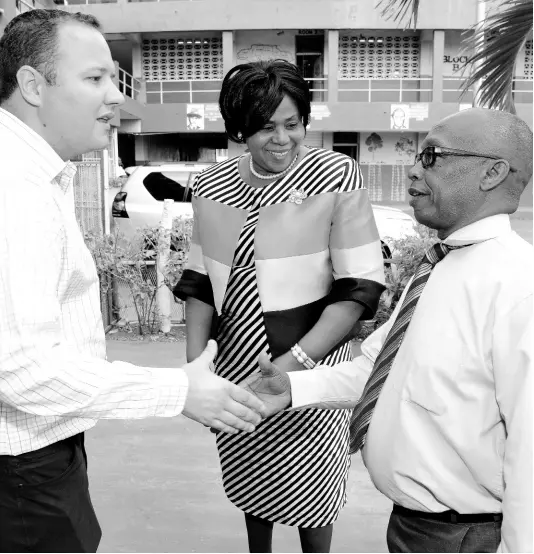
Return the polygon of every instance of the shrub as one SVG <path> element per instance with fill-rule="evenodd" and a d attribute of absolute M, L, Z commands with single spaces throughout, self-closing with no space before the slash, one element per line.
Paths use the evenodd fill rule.
<path fill-rule="evenodd" d="M 158 228 L 139 229 L 133 239 L 127 239 L 118 232 L 108 235 L 100 236 L 90 233 L 85 236 L 86 243 L 94 259 L 99 276 L 102 290 L 104 294 L 119 280 L 126 284 L 131 294 L 138 321 L 138 327 L 140 335 L 156 333 L 159 323 L 159 317 L 156 300 L 158 288 L 155 275 L 156 252 L 168 249 L 169 239 L 171 247 L 162 271 L 164 278 L 163 286 L 173 287 L 181 276 L 190 244 L 192 225 L 191 220 L 180 218 L 173 220 L 172 231 L 165 231 Z"/>
<path fill-rule="evenodd" d="M 389 319 L 399 300 L 406 285 L 415 272 L 427 249 L 438 240 L 436 232 L 420 224 L 415 225 L 416 235 L 387 241 L 392 253 L 391 259 L 386 261 L 385 273 L 386 283 L 386 289 L 381 296 L 378 309 L 373 320 L 364 321 L 356 335 L 357 340 L 364 339 Z"/>

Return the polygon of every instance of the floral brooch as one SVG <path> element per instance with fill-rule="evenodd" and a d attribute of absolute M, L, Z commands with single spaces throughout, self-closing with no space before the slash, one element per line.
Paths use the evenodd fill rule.
<path fill-rule="evenodd" d="M 295 188 L 294 188 L 290 190 L 288 201 L 297 204 L 302 204 L 303 200 L 307 198 L 308 196 L 306 192 Z"/>

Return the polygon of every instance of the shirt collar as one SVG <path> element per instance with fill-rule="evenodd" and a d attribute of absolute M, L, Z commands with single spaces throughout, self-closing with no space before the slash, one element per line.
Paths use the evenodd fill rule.
<path fill-rule="evenodd" d="M 10 146 L 17 148 L 17 153 L 27 161 L 34 171 L 36 171 L 42 179 L 56 184 L 65 192 L 77 168 L 72 163 L 63 161 L 50 145 L 38 134 L 14 115 L 4 109 L 0 108 L 0 131 L 5 128 L 9 133 L 11 139 L 14 135 L 16 144 Z M 67 176 L 69 176 L 69 183 L 66 183 Z"/>
<path fill-rule="evenodd" d="M 58 185 L 61 190 L 66 193 L 68 189 L 72 182 L 77 170 L 77 168 L 75 164 L 69 161 L 61 172 L 56 175 L 52 182 Z"/>
<path fill-rule="evenodd" d="M 448 245 L 453 246 L 463 246 L 469 244 L 482 242 L 496 237 L 511 231 L 510 218 L 508 214 L 498 214 L 482 219 L 457 230 L 447 237 L 443 242 Z"/>

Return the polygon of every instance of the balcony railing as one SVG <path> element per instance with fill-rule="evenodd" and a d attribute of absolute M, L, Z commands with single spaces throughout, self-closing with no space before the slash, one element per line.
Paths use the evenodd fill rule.
<path fill-rule="evenodd" d="M 340 102 L 432 102 L 432 77 L 408 79 L 338 79 L 338 98 Z M 218 103 L 222 80 L 217 79 L 205 80 L 157 81 L 146 82 L 146 104 L 197 103 Z M 443 77 L 443 103 L 473 103 L 473 90 L 468 90 L 462 98 L 461 93 L 464 78 L 452 77 Z M 121 92 L 126 96 L 145 103 L 144 83 L 119 67 L 118 72 L 118 85 Z M 513 80 L 513 96 L 516 103 L 533 103 L 533 79 L 517 78 Z M 328 102 L 327 78 L 307 78 L 313 102 Z"/>
<path fill-rule="evenodd" d="M 172 81 L 150 82 L 146 82 L 147 104 L 175 103 L 214 103 L 218 102 L 222 80 L 185 80 L 181 81 Z M 312 99 L 312 102 L 328 102 L 327 78 L 320 77 L 318 78 L 305 78 L 309 86 Z"/>
<path fill-rule="evenodd" d="M 194 80 L 172 81 L 154 81 L 146 83 L 146 88 L 147 104 L 187 103 L 216 103 L 219 97 L 222 81 L 213 79 L 211 80 Z"/>
<path fill-rule="evenodd" d="M 91 4 L 101 4 L 114 3 L 118 3 L 118 0 L 68 0 L 68 4 L 70 5 Z"/>
<path fill-rule="evenodd" d="M 432 78 L 416 78 L 404 79 L 338 79 L 338 97 L 340 102 L 432 102 Z"/>
<path fill-rule="evenodd" d="M 316 77 L 312 78 L 305 78 L 310 90 L 312 102 L 327 102 L 328 100 L 327 78 L 323 77 Z"/>
<path fill-rule="evenodd" d="M 444 77 L 443 82 L 443 102 L 448 103 L 464 103 L 468 104 L 473 102 L 473 97 L 474 91 L 470 88 L 462 97 L 462 88 L 465 78 L 453 77 Z M 513 98 L 515 103 L 532 103 L 533 99 L 533 79 L 517 77 L 513 81 L 512 90 Z"/>
<path fill-rule="evenodd" d="M 533 79 L 525 78 L 515 78 L 513 81 L 513 87 L 512 87 L 514 102 L 517 103 L 528 103 L 532 104 L 533 100 Z"/>
<path fill-rule="evenodd" d="M 118 72 L 119 88 L 120 92 L 125 96 L 132 98 L 132 99 L 140 101 L 141 92 L 142 86 L 140 81 L 124 70 L 120 66 Z"/>
<path fill-rule="evenodd" d="M 443 77 L 443 103 L 453 103 L 472 104 L 474 92 L 471 87 L 462 97 L 462 87 L 467 75 L 463 77 Z"/>

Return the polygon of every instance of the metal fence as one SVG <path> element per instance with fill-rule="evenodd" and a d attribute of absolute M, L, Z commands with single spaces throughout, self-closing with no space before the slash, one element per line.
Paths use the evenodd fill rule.
<path fill-rule="evenodd" d="M 72 162 L 78 167 L 74 181 L 74 198 L 76 218 L 83 235 L 90 233 L 100 237 L 106 233 L 106 204 L 105 199 L 107 192 L 105 185 L 106 173 L 105 166 L 108 162 L 108 155 L 103 151 L 97 151 L 85 155 L 80 159 Z M 101 283 L 101 305 L 103 320 L 106 327 L 116 320 L 122 319 L 132 323 L 137 323 L 138 319 L 132 292 L 126 281 L 115 278 L 113 283 Z M 183 302 L 175 298 L 171 291 L 167 289 L 171 299 L 171 323 L 180 324 L 185 322 L 185 307 Z M 156 285 L 156 270 L 154 262 L 148 261 L 145 273 L 146 279 Z M 114 159 L 113 148 L 109 155 Z"/>
<path fill-rule="evenodd" d="M 103 152 L 93 152 L 89 156 L 85 155 L 82 160 L 73 161 L 77 168 L 73 184 L 74 190 L 75 215 L 82 234 L 93 233 L 98 236 L 104 235 L 106 229 L 104 208 L 105 204 L 104 169 L 104 163 L 107 159 Z M 101 308 L 104 325 L 107 327 L 112 322 L 112 288 L 103 283 L 101 289 Z M 108 288 L 108 292 L 103 292 Z"/>
<path fill-rule="evenodd" d="M 102 164 L 100 159 L 93 159 L 91 160 L 77 161 L 73 162 L 77 167 L 77 172 L 74 181 L 74 193 L 76 217 L 83 234 L 92 232 L 100 236 L 104 234 L 104 215 L 103 211 L 104 201 L 104 189 L 102 175 Z"/>

